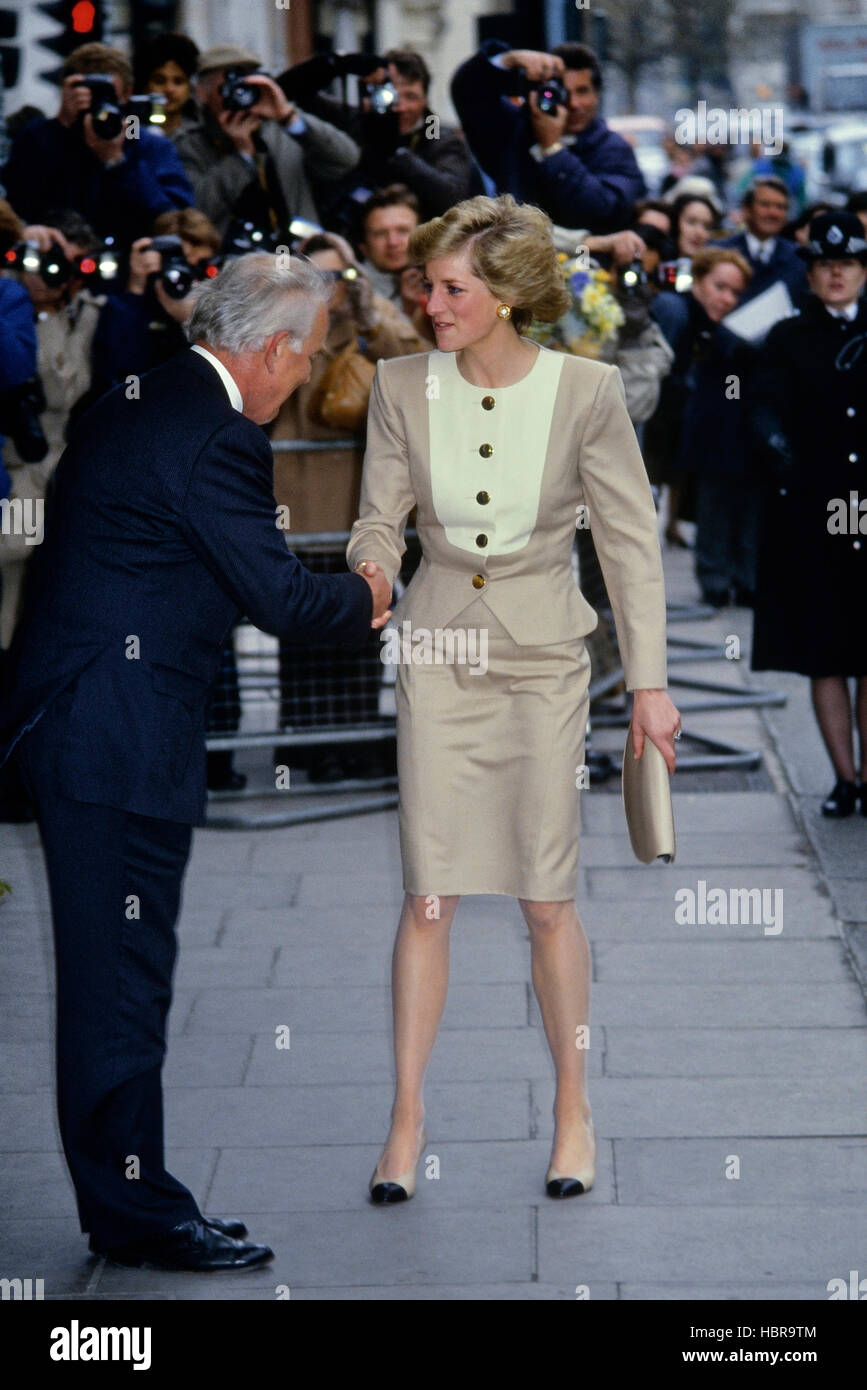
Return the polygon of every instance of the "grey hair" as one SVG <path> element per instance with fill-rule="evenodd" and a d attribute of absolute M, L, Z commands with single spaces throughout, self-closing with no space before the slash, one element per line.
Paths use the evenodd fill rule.
<path fill-rule="evenodd" d="M 283 249 L 276 252 L 253 252 L 228 261 L 215 278 L 196 289 L 194 311 L 184 328 L 190 342 L 202 341 L 233 354 L 260 351 L 269 335 L 284 331 L 289 333 L 293 351 L 299 352 L 313 325 L 319 305 L 327 305 L 331 288 L 312 263 Z"/>

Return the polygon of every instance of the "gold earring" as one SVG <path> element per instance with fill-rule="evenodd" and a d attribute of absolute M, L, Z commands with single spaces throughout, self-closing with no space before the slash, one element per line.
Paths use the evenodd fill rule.
<path fill-rule="evenodd" d="M 499 318 L 505 321 L 509 320 L 511 318 L 512 310 L 510 306 L 505 304 L 498 305 L 497 312 Z"/>

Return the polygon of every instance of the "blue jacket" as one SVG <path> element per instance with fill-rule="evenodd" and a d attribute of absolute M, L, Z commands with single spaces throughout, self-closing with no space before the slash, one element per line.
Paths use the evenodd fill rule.
<path fill-rule="evenodd" d="M 795 307 L 801 307 L 809 292 L 804 261 L 797 254 L 793 244 L 782 237 L 776 237 L 773 255 L 767 264 L 755 260 L 750 256 L 745 233 L 739 233 L 729 238 L 712 244 L 737 250 L 748 262 L 753 271 L 753 276 L 745 292 L 739 300 L 739 306 L 747 303 L 781 280 L 786 286 Z"/>
<path fill-rule="evenodd" d="M 56 773 L 57 791 L 73 799 L 182 823 L 202 823 L 205 799 L 205 715 L 227 635 L 243 614 L 265 631 L 297 645 L 361 645 L 370 634 L 371 600 L 368 584 L 357 574 L 314 576 L 292 555 L 275 523 L 272 452 L 263 430 L 232 408 L 218 375 L 206 360 L 189 350 L 142 378 L 139 399 L 128 399 L 124 387 L 115 388 L 82 417 L 58 466 L 46 506 L 45 538 L 32 557 L 25 608 L 8 657 L 7 693 L 0 708 L 0 760 L 63 691 L 73 695 Z"/>
<path fill-rule="evenodd" d="M 15 138 L 4 176 L 9 203 L 26 222 L 42 222 L 50 211 L 69 207 L 83 216 L 100 236 L 114 236 L 122 247 L 150 233 L 154 218 L 163 212 L 194 205 L 193 191 L 171 140 L 143 129 L 138 140 L 124 140 L 124 163 L 107 171 L 85 143 L 80 128 L 63 126 L 58 120 L 39 118 L 29 123 Z"/>
<path fill-rule="evenodd" d="M 500 69 L 488 60 L 498 53 L 508 51 L 510 45 L 498 40 L 487 40 L 480 51 L 460 66 L 452 79 L 451 95 L 472 151 L 500 193 L 510 193 L 519 201 L 537 204 L 559 225 L 601 234 L 627 227 L 634 202 L 646 194 L 646 186 L 631 146 L 597 117 L 569 147 L 539 163 L 529 151 L 536 142 L 526 108 L 514 106 L 507 98 L 518 90 L 514 73 Z"/>
<path fill-rule="evenodd" d="M 0 277 L 0 393 L 19 385 L 35 374 L 37 369 L 36 356 L 37 350 L 32 302 L 25 289 L 16 280 Z M 0 498 L 8 497 L 12 483 L 2 461 L 3 436 L 0 434 Z"/>

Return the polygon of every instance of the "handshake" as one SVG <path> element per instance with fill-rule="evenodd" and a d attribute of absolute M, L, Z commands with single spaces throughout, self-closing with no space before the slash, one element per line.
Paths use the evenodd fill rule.
<path fill-rule="evenodd" d="M 355 571 L 367 582 L 371 590 L 373 602 L 373 618 L 370 625 L 374 630 L 383 628 L 392 615 L 389 605 L 392 593 L 392 587 L 379 564 L 374 561 L 360 561 L 355 567 Z"/>

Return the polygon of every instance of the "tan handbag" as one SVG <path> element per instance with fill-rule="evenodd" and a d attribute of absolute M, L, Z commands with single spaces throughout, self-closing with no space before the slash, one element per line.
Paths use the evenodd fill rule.
<path fill-rule="evenodd" d="M 643 863 L 648 864 L 659 858 L 668 863 L 675 862 L 675 832 L 669 772 L 661 751 L 646 736 L 641 759 L 635 759 L 631 722 L 627 734 L 622 767 L 622 794 L 631 844 L 635 856 Z"/>
<path fill-rule="evenodd" d="M 360 342 L 356 338 L 337 354 L 325 370 L 309 406 L 309 417 L 317 424 L 354 434 L 362 432 L 366 421 L 369 397 L 377 366 L 362 354 Z"/>

